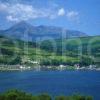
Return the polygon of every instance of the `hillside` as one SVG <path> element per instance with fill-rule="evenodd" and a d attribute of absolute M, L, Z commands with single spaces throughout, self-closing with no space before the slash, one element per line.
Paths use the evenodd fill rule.
<path fill-rule="evenodd" d="M 53 46 L 51 42 L 49 41 L 42 41 L 41 43 L 29 42 L 28 43 L 17 39 L 13 39 L 2 36 L 0 36 L 0 44 L 1 42 L 0 49 L 1 52 L 0 57 L 0 64 L 22 64 L 31 65 L 28 61 L 28 60 L 33 61 L 39 61 L 40 65 L 58 65 L 62 64 L 73 65 L 78 63 L 82 66 L 84 65 L 86 66 L 91 64 L 95 64 L 99 65 L 100 59 L 99 61 L 100 53 L 100 36 L 95 37 L 91 37 L 77 38 L 71 39 L 55 40 L 56 46 L 56 48 L 53 48 Z M 91 54 L 87 51 L 90 49 L 91 50 Z M 82 50 L 82 51 L 77 49 L 81 48 Z M 91 48 L 91 49 L 87 47 L 90 46 Z M 91 43 L 90 45 L 88 44 Z M 66 49 L 61 49 L 64 48 Z"/>
<path fill-rule="evenodd" d="M 41 45 L 41 49 L 52 52 L 54 52 L 57 54 L 55 55 L 60 55 L 60 56 L 62 55 L 67 57 L 71 57 L 74 58 L 79 59 L 79 63 L 83 65 L 93 64 L 98 63 L 99 65 L 100 61 L 99 59 L 100 55 L 100 36 L 95 36 L 91 37 L 87 37 L 75 38 L 69 39 L 55 40 L 55 42 L 53 46 L 52 43 L 53 45 L 53 43 L 49 41 L 44 41 L 40 44 L 43 44 Z M 54 51 L 54 46 L 55 46 L 56 49 Z M 56 43 L 56 47 L 55 45 Z"/>

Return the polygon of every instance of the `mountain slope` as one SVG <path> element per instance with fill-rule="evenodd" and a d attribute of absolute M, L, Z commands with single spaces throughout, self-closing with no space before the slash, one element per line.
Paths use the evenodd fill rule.
<path fill-rule="evenodd" d="M 87 34 L 77 31 L 69 30 L 58 27 L 48 26 L 33 26 L 28 23 L 24 21 L 20 22 L 16 24 L 10 28 L 6 30 L 0 32 L 2 35 L 2 33 L 6 35 L 7 36 L 19 39 L 26 40 L 26 39 L 31 40 L 35 40 L 40 38 L 43 39 L 49 39 L 47 38 L 52 39 L 67 38 L 78 37 L 82 37 L 87 36 Z"/>

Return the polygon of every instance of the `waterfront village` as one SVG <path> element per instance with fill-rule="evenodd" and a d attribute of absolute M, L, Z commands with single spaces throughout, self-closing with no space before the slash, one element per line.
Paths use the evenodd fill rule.
<path fill-rule="evenodd" d="M 31 63 L 27 65 L 27 64 L 24 63 L 26 62 L 24 59 L 23 64 L 13 65 L 0 65 L 0 71 L 20 71 L 27 70 L 42 71 L 53 71 L 51 70 L 55 71 L 53 70 L 57 71 L 58 69 L 58 71 L 71 70 L 98 70 L 99 72 L 100 68 L 100 67 L 98 67 L 95 65 L 83 66 L 78 65 L 80 64 L 76 64 L 72 66 L 68 65 L 62 65 L 56 66 L 50 65 L 52 66 L 48 65 L 50 66 L 42 65 L 40 65 L 39 61 L 37 61 L 27 60 L 28 63 Z"/>

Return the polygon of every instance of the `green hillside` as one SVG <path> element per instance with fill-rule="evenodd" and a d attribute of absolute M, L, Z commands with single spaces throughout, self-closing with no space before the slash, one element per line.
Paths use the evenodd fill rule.
<path fill-rule="evenodd" d="M 100 36 L 94 36 L 90 37 L 86 37 L 76 38 L 68 39 L 56 40 L 51 42 L 51 40 L 44 41 L 40 43 L 41 45 L 40 44 L 41 49 L 51 52 L 54 52 L 56 55 L 57 59 L 62 56 L 62 60 L 59 61 L 61 61 L 66 64 L 66 63 L 68 64 L 72 64 L 72 65 L 76 63 L 80 63 L 82 65 L 97 64 L 99 64 L 100 60 L 99 61 L 100 53 Z"/>
<path fill-rule="evenodd" d="M 75 38 L 72 39 L 54 40 L 54 42 L 48 41 L 50 40 L 46 41 L 46 40 L 42 42 L 34 43 L 36 42 L 24 42 L 20 40 L 17 40 L 1 36 L 0 37 L 0 64 L 24 64 L 33 65 L 28 61 L 37 61 L 41 64 L 39 65 L 58 65 L 62 64 L 73 65 L 78 63 L 83 66 L 83 65 L 98 64 L 99 66 L 100 48 L 100 36 L 94 37 Z M 91 54 L 90 52 L 91 50 Z"/>

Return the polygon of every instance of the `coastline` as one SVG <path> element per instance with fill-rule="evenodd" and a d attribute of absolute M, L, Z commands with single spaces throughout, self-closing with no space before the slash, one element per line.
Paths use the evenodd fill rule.
<path fill-rule="evenodd" d="M 38 69 L 30 67 L 18 68 L 8 68 L 0 67 L 0 72 L 3 72 L 10 71 L 8 72 L 12 71 L 10 72 L 15 71 L 32 71 L 30 70 L 37 71 L 100 71 L 100 68 L 80 68 L 68 69 L 70 68 L 62 69 L 51 69 L 47 68 L 43 69 Z M 51 67 L 53 67 L 52 65 Z"/>

